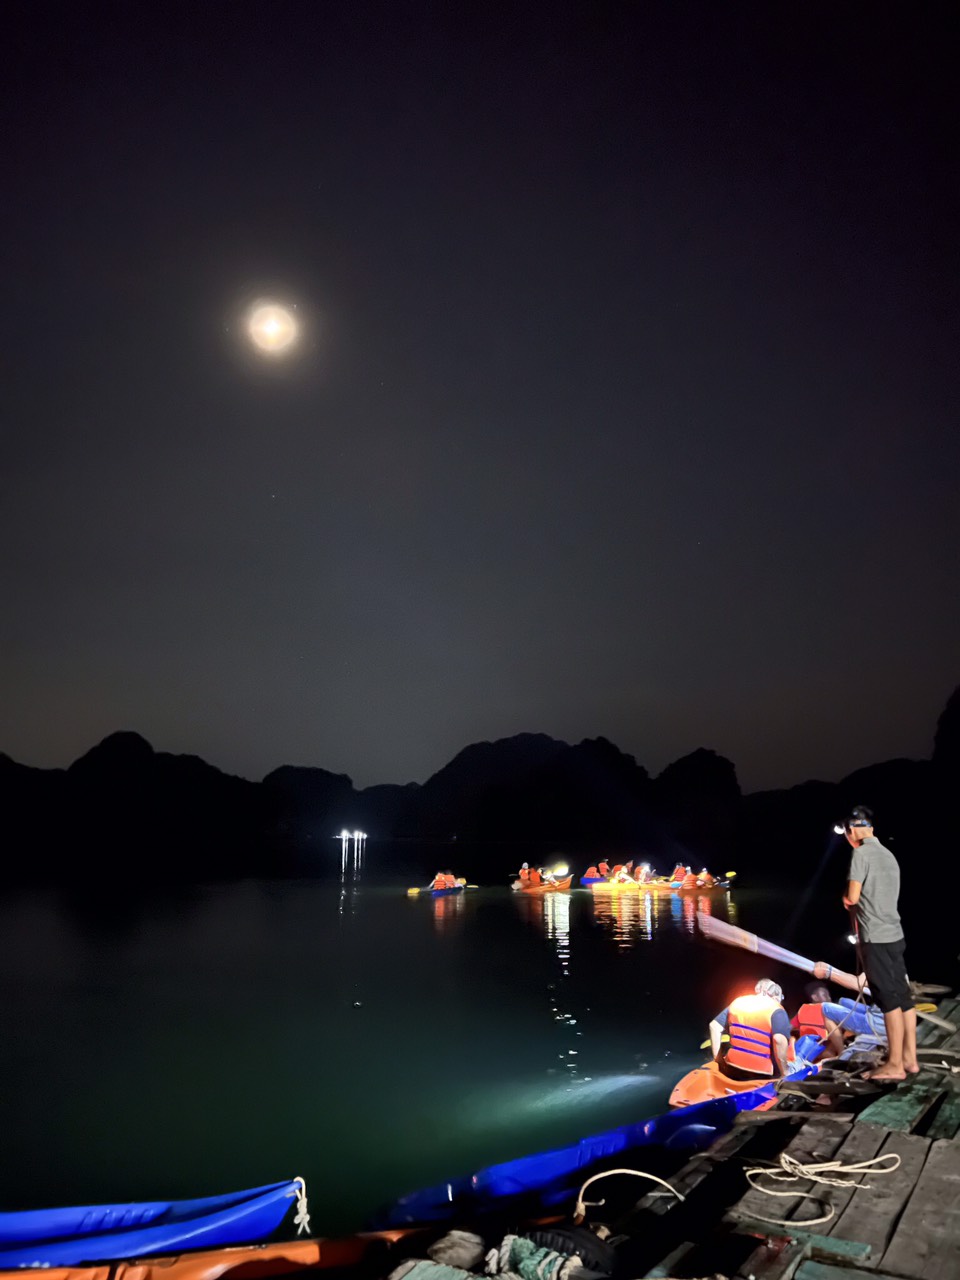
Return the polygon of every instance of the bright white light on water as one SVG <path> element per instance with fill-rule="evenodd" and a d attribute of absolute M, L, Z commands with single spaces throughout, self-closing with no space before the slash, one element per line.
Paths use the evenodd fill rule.
<path fill-rule="evenodd" d="M 247 320 L 247 331 L 254 344 L 261 352 L 271 355 L 278 355 L 287 351 L 294 343 L 298 335 L 298 326 L 297 321 L 291 310 L 279 304 L 271 302 L 261 302 L 253 306 Z"/>

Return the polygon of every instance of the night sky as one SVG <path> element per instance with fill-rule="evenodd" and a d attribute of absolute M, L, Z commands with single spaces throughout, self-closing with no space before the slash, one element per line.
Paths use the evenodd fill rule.
<path fill-rule="evenodd" d="M 359 3 L 43 4 L 30 0 L 3 7 L 0 377 L 0 750 L 29 765 L 64 766 L 114 729 L 137 729 L 160 750 L 194 753 L 252 779 L 285 762 L 348 772 L 356 783 L 422 781 L 468 743 L 531 730 L 573 741 L 604 734 L 652 771 L 702 744 L 731 757 L 745 790 L 827 777 L 894 755 L 929 756 L 936 719 L 960 675 L 958 52 L 951 5 L 702 3 L 566 4 Z M 244 327 L 245 308 L 260 297 L 295 306 L 302 336 L 285 357 L 255 354 Z"/>

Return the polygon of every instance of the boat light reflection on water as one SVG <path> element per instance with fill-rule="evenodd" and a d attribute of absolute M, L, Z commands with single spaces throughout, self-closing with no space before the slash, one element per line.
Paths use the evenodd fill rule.
<path fill-rule="evenodd" d="M 511 1083 L 509 1087 L 493 1092 L 471 1091 L 467 1104 L 460 1109 L 458 1123 L 463 1127 L 488 1129 L 498 1126 L 511 1126 L 527 1117 L 547 1114 L 558 1119 L 565 1110 L 581 1112 L 587 1107 L 609 1102 L 617 1095 L 631 1089 L 662 1087 L 663 1081 L 655 1075 L 635 1073 L 609 1073 L 595 1077 L 583 1077 L 573 1082 L 565 1079 L 543 1083 L 531 1082 L 523 1084 Z"/>
<path fill-rule="evenodd" d="M 692 934 L 696 932 L 697 910 L 735 924 L 736 909 L 729 893 L 688 894 L 639 891 L 633 892 L 596 893 L 592 895 L 594 918 L 610 931 L 618 950 L 629 950 L 638 942 L 652 942 L 656 931 L 665 928 L 677 928 Z"/>

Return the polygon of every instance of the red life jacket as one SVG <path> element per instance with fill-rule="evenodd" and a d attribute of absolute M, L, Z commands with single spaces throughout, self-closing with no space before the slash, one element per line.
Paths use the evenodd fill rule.
<path fill-rule="evenodd" d="M 686 889 L 693 889 L 697 887 L 697 877 L 691 872 L 685 874 L 682 881 L 681 888 Z"/>
<path fill-rule="evenodd" d="M 610 871 L 609 864 L 605 861 L 601 861 L 598 865 L 599 874 L 605 877 L 609 875 Z"/>
<path fill-rule="evenodd" d="M 726 1030 L 729 1036 L 729 1044 L 726 1055 L 726 1064 L 757 1076 L 771 1076 L 777 1073 L 773 1050 L 772 1016 L 781 1006 L 771 997 L 755 994 L 738 997 L 729 1005 Z"/>
<path fill-rule="evenodd" d="M 518 874 L 521 881 L 528 881 L 532 874 L 529 868 L 521 868 Z"/>
<path fill-rule="evenodd" d="M 677 864 L 671 877 L 672 881 L 682 881 L 685 877 L 687 873 L 686 871 L 686 867 L 681 864 Z"/>
<path fill-rule="evenodd" d="M 528 877 L 528 883 L 535 885 L 539 885 L 541 882 L 541 877 L 538 869 L 530 869 Z"/>
<path fill-rule="evenodd" d="M 613 875 L 616 876 L 623 870 L 622 864 L 616 864 L 613 869 Z"/>
<path fill-rule="evenodd" d="M 796 1028 L 798 1036 L 812 1034 L 821 1037 L 825 1037 L 827 1033 L 825 1012 L 822 1004 L 814 1003 L 806 1003 L 801 1005 L 791 1025 Z"/>
<path fill-rule="evenodd" d="M 599 874 L 596 866 L 591 866 L 586 870 L 585 878 L 589 879 L 594 878 L 598 878 Z"/>

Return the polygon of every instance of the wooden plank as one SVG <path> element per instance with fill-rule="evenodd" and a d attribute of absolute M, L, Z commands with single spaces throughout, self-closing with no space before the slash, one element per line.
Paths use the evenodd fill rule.
<path fill-rule="evenodd" d="M 798 1206 L 806 1204 L 808 1212 L 800 1215 L 797 1225 L 805 1218 L 820 1216 L 815 1206 L 803 1194 L 792 1197 L 773 1197 L 751 1188 L 729 1211 L 729 1216 L 735 1220 L 744 1219 L 759 1220 L 771 1218 L 793 1221 Z M 804 1125 L 785 1149 L 786 1153 L 802 1163 L 820 1163 L 832 1159 L 848 1134 L 837 1126 Z M 771 1181 L 770 1185 L 778 1190 L 790 1189 L 782 1185 L 778 1186 Z M 802 1183 L 797 1185 L 802 1190 L 809 1189 L 810 1183 Z"/>
<path fill-rule="evenodd" d="M 857 1118 L 857 1123 L 867 1123 L 880 1125 L 892 1130 L 903 1132 L 911 1131 L 936 1101 L 943 1087 L 939 1080 L 925 1075 L 907 1084 L 900 1085 L 884 1094 L 864 1109 Z"/>
<path fill-rule="evenodd" d="M 851 1124 L 854 1118 L 852 1113 L 825 1111 L 794 1111 L 788 1112 L 772 1110 L 764 1112 L 752 1111 L 739 1113 L 735 1121 L 735 1126 L 756 1126 L 778 1121 L 797 1124 L 804 1123 L 830 1122 L 847 1125 Z"/>
<path fill-rule="evenodd" d="M 936 1044 L 941 1042 L 946 1038 L 940 1028 L 931 1022 L 921 1021 L 918 1030 L 917 1036 L 918 1044 Z M 946 1020 L 953 1021 L 960 1010 L 960 1001 L 952 999 L 942 1002 L 937 1009 L 937 1015 Z"/>
<path fill-rule="evenodd" d="M 857 1268 L 842 1267 L 831 1263 L 826 1263 L 813 1260 L 804 1260 L 800 1264 L 794 1274 L 796 1280 L 881 1280 L 878 1272 L 872 1271 L 868 1272 Z"/>
<path fill-rule="evenodd" d="M 811 1212 L 811 1206 L 817 1201 L 822 1207 L 818 1213 L 826 1213 L 831 1207 L 834 1215 L 830 1221 L 817 1227 L 818 1232 L 825 1235 L 833 1235 L 833 1229 L 851 1200 L 857 1194 L 854 1175 L 844 1175 L 838 1172 L 837 1177 L 850 1176 L 850 1185 L 843 1187 L 804 1183 L 802 1185 L 813 1193 L 815 1200 L 809 1198 L 803 1201 L 801 1208 L 793 1213 L 790 1219 L 817 1216 Z M 873 1158 L 879 1153 L 888 1136 L 888 1130 L 876 1125 L 854 1125 L 832 1158 L 845 1165 L 854 1164 Z M 850 1237 L 841 1236 L 844 1240 Z"/>
<path fill-rule="evenodd" d="M 939 1110 L 927 1131 L 926 1136 L 929 1140 L 946 1139 L 953 1139 L 960 1131 L 960 1091 L 951 1091 L 945 1095 Z"/>
<path fill-rule="evenodd" d="M 912 1280 L 955 1280 L 960 1273 L 960 1143 L 942 1139 L 932 1143 L 926 1163 L 881 1262 L 880 1270 Z"/>
<path fill-rule="evenodd" d="M 879 1150 L 879 1155 L 896 1154 L 901 1158 L 900 1167 L 892 1174 L 869 1174 L 859 1180 L 866 1185 L 849 1196 L 846 1206 L 835 1222 L 831 1225 L 831 1238 L 853 1240 L 870 1245 L 872 1262 L 868 1265 L 884 1267 L 883 1257 L 904 1207 L 912 1196 L 931 1147 L 929 1140 L 914 1135 L 894 1132 L 887 1134 Z"/>

